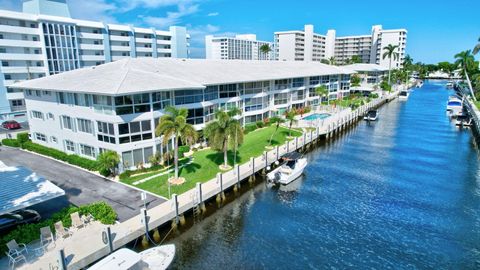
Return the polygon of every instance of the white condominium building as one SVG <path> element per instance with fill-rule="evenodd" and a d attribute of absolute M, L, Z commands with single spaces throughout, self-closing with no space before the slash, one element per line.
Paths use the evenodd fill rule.
<path fill-rule="evenodd" d="M 215 37 L 212 35 L 207 35 L 205 38 L 206 59 L 225 59 L 248 60 L 273 60 L 273 43 L 265 41 L 258 41 L 255 34 L 245 34 L 243 35 L 237 35 L 234 37 Z M 264 45 L 268 45 L 271 50 L 269 53 L 263 53 L 260 48 Z"/>
<path fill-rule="evenodd" d="M 401 68 L 405 55 L 407 30 L 403 29 L 389 30 L 383 30 L 381 25 L 374 25 L 370 35 L 365 35 L 336 37 L 336 30 L 328 30 L 326 35 L 316 34 L 312 25 L 305 25 L 304 31 L 297 31 L 275 32 L 275 57 L 277 60 L 296 61 L 320 61 L 334 57 L 337 64 L 341 65 L 346 64 L 351 60 L 353 56 L 358 56 L 362 63 L 378 64 L 388 68 L 389 63 L 389 59 L 383 59 L 384 47 L 390 44 L 399 46 L 397 50 L 399 57 L 396 61 L 392 59 L 392 68 Z"/>
<path fill-rule="evenodd" d="M 23 12 L 16 12 L 0 10 L 0 119 L 23 119 L 25 114 L 25 105 L 23 93 L 11 90 L 7 92 L 7 86 L 20 81 L 38 78 L 80 68 L 94 66 L 128 57 L 173 57 L 184 58 L 188 56 L 189 37 L 184 27 L 172 27 L 167 31 L 162 31 L 151 28 L 138 28 L 124 25 L 108 24 L 100 22 L 71 19 L 66 0 L 23 0 Z"/>
<path fill-rule="evenodd" d="M 281 114 L 290 109 L 317 105 L 320 101 L 314 90 L 317 86 L 324 85 L 329 89 L 331 99 L 349 94 L 351 70 L 319 63 L 308 63 L 302 62 L 184 59 L 127 58 L 122 60 L 95 67 L 80 69 L 42 78 L 17 83 L 9 88 L 25 91 L 25 96 L 32 140 L 37 143 L 70 153 L 93 158 L 106 149 L 114 150 L 121 155 L 124 167 L 129 167 L 148 162 L 148 158 L 157 151 L 163 153 L 168 146 L 162 145 L 161 138 L 154 137 L 154 130 L 167 105 L 189 109 L 187 122 L 193 124 L 196 129 L 201 129 L 210 121 L 214 120 L 214 113 L 220 109 L 240 108 L 242 112 L 240 119 L 244 125 L 265 119 L 272 116 Z"/>

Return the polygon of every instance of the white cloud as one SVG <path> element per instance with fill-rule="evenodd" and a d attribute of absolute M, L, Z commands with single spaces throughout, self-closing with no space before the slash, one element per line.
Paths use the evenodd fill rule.
<path fill-rule="evenodd" d="M 218 12 L 210 12 L 212 13 L 208 13 L 207 16 L 210 17 L 218 16 L 220 13 Z"/>
<path fill-rule="evenodd" d="M 187 5 L 181 4 L 179 5 L 178 6 L 178 11 L 171 12 L 167 12 L 167 15 L 164 17 L 142 16 L 139 18 L 142 18 L 146 24 L 160 28 L 162 28 L 173 25 L 178 24 L 181 20 L 182 17 L 196 13 L 199 9 L 199 5 Z"/>
<path fill-rule="evenodd" d="M 205 58 L 205 35 L 233 36 L 238 33 L 230 32 L 221 32 L 221 28 L 219 26 L 208 24 L 204 25 L 199 25 L 195 26 L 187 25 L 187 30 L 190 35 L 190 56 L 193 58 Z"/>

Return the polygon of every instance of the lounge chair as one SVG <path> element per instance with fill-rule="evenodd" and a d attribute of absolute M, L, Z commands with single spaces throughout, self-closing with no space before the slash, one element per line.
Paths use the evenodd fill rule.
<path fill-rule="evenodd" d="M 56 236 L 56 240 L 66 238 L 72 235 L 72 234 L 68 229 L 64 228 L 62 221 L 59 221 L 54 224 Z"/>
<path fill-rule="evenodd" d="M 80 216 L 78 212 L 75 212 L 71 214 L 71 216 L 72 224 L 75 229 L 79 229 L 85 226 L 85 225 L 84 221 L 80 218 Z"/>
<path fill-rule="evenodd" d="M 5 253 L 9 259 L 9 266 L 10 266 L 12 270 L 15 269 L 15 265 L 19 262 L 23 260 L 26 264 L 27 262 L 26 257 L 22 254 L 15 252 L 5 252 Z"/>
<path fill-rule="evenodd" d="M 55 245 L 53 234 L 49 226 L 45 227 L 42 227 L 40 230 L 40 238 L 43 249 L 46 251 L 48 247 L 50 244 L 54 244 Z"/>
<path fill-rule="evenodd" d="M 25 244 L 18 244 L 15 239 L 13 239 L 6 244 L 8 248 L 9 252 L 10 253 L 14 253 L 23 254 L 24 252 L 28 254 L 28 250 Z"/>

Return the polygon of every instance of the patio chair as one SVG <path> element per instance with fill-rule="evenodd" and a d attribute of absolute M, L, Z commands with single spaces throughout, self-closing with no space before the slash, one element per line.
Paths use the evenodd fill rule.
<path fill-rule="evenodd" d="M 10 253 L 15 252 L 19 254 L 23 254 L 24 252 L 28 254 L 28 250 L 25 244 L 21 243 L 22 244 L 18 244 L 15 239 L 13 239 L 6 244 L 8 248 L 9 252 Z"/>
<path fill-rule="evenodd" d="M 72 224 L 75 229 L 79 229 L 85 226 L 85 225 L 84 221 L 80 218 L 80 216 L 78 212 L 75 212 L 71 214 L 71 216 Z"/>
<path fill-rule="evenodd" d="M 10 266 L 12 270 L 15 269 L 15 265 L 19 262 L 23 260 L 26 264 L 27 262 L 26 257 L 22 254 L 15 252 L 5 252 L 5 253 L 9 259 L 9 266 Z"/>
<path fill-rule="evenodd" d="M 46 250 L 50 244 L 54 244 L 55 245 L 53 234 L 49 226 L 45 226 L 47 227 L 42 227 L 40 230 L 40 239 L 43 249 Z"/>
<path fill-rule="evenodd" d="M 72 235 L 71 231 L 70 231 L 64 227 L 62 221 L 59 221 L 54 224 L 56 236 L 56 240 L 66 238 Z"/>

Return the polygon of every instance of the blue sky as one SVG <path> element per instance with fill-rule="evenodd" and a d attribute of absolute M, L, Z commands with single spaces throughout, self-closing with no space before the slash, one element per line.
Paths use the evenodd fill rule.
<path fill-rule="evenodd" d="M 223 35 L 232 35 L 236 33 L 256 33 L 258 39 L 272 41 L 274 31 L 301 30 L 304 24 L 313 24 L 317 33 L 324 33 L 329 29 L 337 29 L 337 35 L 369 34 L 372 25 L 381 24 L 385 29 L 398 28 L 406 28 L 408 32 L 407 52 L 417 61 L 429 63 L 453 60 L 453 55 L 459 51 L 472 48 L 480 36 L 480 1 L 415 0 L 391 1 L 391 5 L 386 0 L 380 1 L 303 0 L 291 1 L 257 0 L 86 0 L 68 0 L 73 18 L 99 20 L 141 26 L 152 26 L 162 29 L 167 29 L 169 25 L 181 25 L 187 27 L 192 36 L 191 49 L 193 57 L 202 57 L 204 53 L 204 36 L 208 34 Z M 0 0 L 0 9 L 21 10 L 21 0 Z"/>

